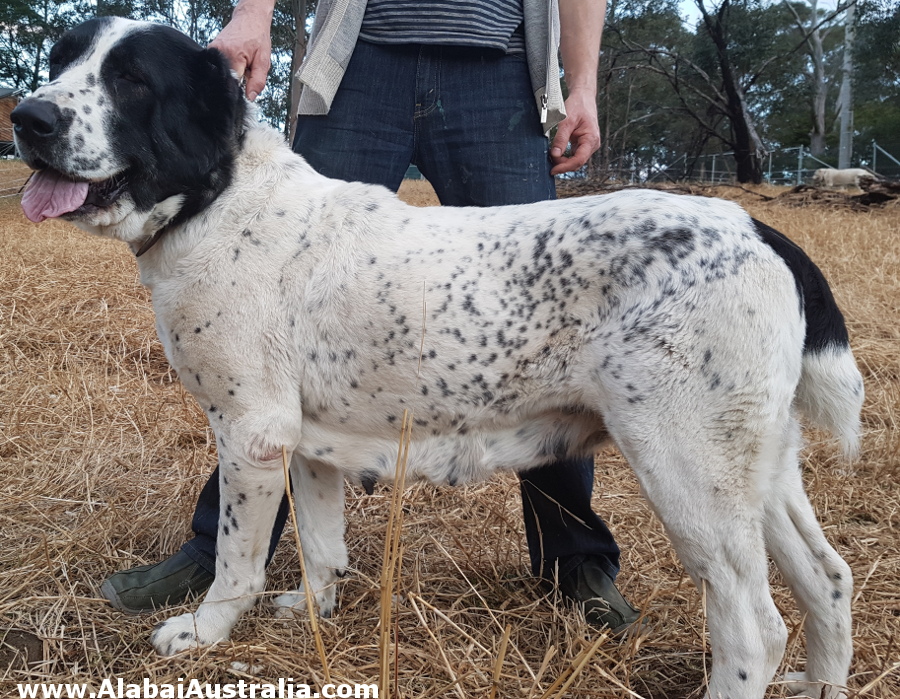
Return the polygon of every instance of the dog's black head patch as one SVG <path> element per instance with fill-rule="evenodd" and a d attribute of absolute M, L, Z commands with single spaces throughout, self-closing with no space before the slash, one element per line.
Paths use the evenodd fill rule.
<path fill-rule="evenodd" d="M 216 50 L 202 47 L 180 32 L 163 25 L 103 17 L 85 22 L 66 33 L 50 52 L 51 81 L 13 111 L 17 145 L 27 163 L 40 171 L 22 204 L 32 221 L 59 215 L 86 226 L 115 224 L 116 211 L 145 213 L 176 194 L 182 197 L 175 217 L 165 216 L 171 224 L 198 213 L 228 185 L 243 129 L 246 105 L 238 82 L 231 73 L 226 57 Z"/>
<path fill-rule="evenodd" d="M 99 79 L 112 102 L 108 115 L 110 139 L 120 158 L 127 166 L 137 210 L 150 210 L 156 203 L 176 194 L 187 194 L 187 211 L 205 203 L 228 184 L 234 155 L 238 146 L 244 118 L 244 103 L 239 84 L 232 75 L 226 58 L 215 49 L 204 49 L 181 33 L 162 25 L 147 25 L 146 29 L 129 33 L 110 49 L 101 65 Z"/>

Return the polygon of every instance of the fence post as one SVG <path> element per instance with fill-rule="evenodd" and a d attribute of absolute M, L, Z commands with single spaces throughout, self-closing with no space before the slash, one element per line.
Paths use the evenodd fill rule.
<path fill-rule="evenodd" d="M 872 172 L 877 174 L 877 166 L 876 168 L 877 160 L 877 146 L 874 138 L 872 141 Z"/>
<path fill-rule="evenodd" d="M 802 171 L 803 167 L 803 162 L 804 146 L 800 144 L 798 151 L 798 164 L 796 182 L 797 185 L 801 184 Z"/>

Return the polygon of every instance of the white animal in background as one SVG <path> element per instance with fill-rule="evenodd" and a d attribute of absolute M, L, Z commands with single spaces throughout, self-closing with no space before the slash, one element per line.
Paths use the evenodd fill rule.
<path fill-rule="evenodd" d="M 864 169 L 858 168 L 841 169 L 829 168 L 823 168 L 815 171 L 813 177 L 813 183 L 827 187 L 850 186 L 858 187 L 861 178 L 865 178 L 878 179 L 874 174 Z"/>

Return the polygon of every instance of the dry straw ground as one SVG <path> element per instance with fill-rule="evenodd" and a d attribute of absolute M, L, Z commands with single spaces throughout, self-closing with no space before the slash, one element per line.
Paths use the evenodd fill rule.
<path fill-rule="evenodd" d="M 0 199 L 0 551 L 0 697 L 15 695 L 15 681 L 99 682 L 107 677 L 164 682 L 193 677 L 208 682 L 287 678 L 315 683 L 324 675 L 306 620 L 277 621 L 265 602 L 244 616 L 229 644 L 171 659 L 155 658 L 147 641 L 152 626 L 172 611 L 131 618 L 113 611 L 98 595 L 99 584 L 110 571 L 157 560 L 177 550 L 187 535 L 195 497 L 214 464 L 215 448 L 203 414 L 170 371 L 155 335 L 148 295 L 138 282 L 134 260 L 123 245 L 92 238 L 63 223 L 30 224 L 22 217 L 15 197 Z M 462 489 L 412 485 L 404 496 L 403 563 L 394 621 L 395 697 L 488 697 L 497 670 L 497 697 L 541 697 L 599 637 L 570 607 L 549 595 L 528 575 L 516 479 L 502 477 Z M 721 195 L 738 197 L 758 217 L 800 242 L 828 274 L 847 319 L 867 387 L 863 457 L 848 467 L 822 435 L 810 433 L 804 463 L 806 482 L 828 536 L 850 563 L 856 579 L 852 696 L 888 699 L 900 697 L 900 478 L 897 423 L 900 400 L 900 228 L 897 209 L 865 213 L 786 206 L 732 188 Z M 548 696 L 669 698 L 698 696 L 709 660 L 700 595 L 687 579 L 620 454 L 609 448 L 597 456 L 595 509 L 608 520 L 623 550 L 622 590 L 645 610 L 653 626 L 646 638 L 621 644 L 605 638 L 567 689 L 557 685 Z M 354 572 L 341 586 L 339 614 L 320 624 L 330 670 L 335 681 L 374 682 L 378 676 L 379 577 L 391 489 L 380 486 L 372 497 L 348 487 L 347 535 Z M 286 535 L 269 573 L 267 596 L 299 583 L 293 540 Z M 801 669 L 805 660 L 797 636 L 802 622 L 778 577 L 772 573 L 774 593 L 792 631 L 784 669 Z M 505 627 L 512 629 L 501 664 L 497 662 Z M 422 204 L 422 192 L 414 187 L 408 196 Z"/>

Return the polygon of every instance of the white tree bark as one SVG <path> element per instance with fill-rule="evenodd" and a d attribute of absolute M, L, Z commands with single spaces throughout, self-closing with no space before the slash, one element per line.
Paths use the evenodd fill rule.
<path fill-rule="evenodd" d="M 853 119 L 852 98 L 853 56 L 853 45 L 855 37 L 855 2 L 847 8 L 845 16 L 845 40 L 844 44 L 841 86 L 839 96 L 840 138 L 838 169 L 850 168 L 852 153 Z"/>
<path fill-rule="evenodd" d="M 810 149 L 813 156 L 821 157 L 825 151 L 826 107 L 827 87 L 825 73 L 823 41 L 823 34 L 818 25 L 818 0 L 810 0 L 810 26 L 814 28 L 809 38 L 810 55 L 812 60 L 813 100 L 813 127 L 810 133 Z"/>

